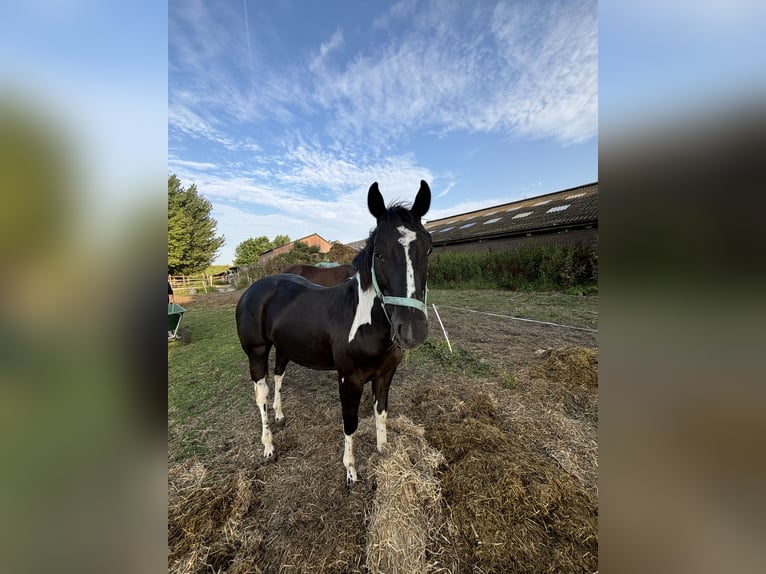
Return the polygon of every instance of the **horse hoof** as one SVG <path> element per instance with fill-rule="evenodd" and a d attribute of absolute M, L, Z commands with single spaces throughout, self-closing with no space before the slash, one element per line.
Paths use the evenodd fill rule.
<path fill-rule="evenodd" d="M 277 429 L 281 429 L 284 428 L 285 424 L 285 418 L 284 416 L 281 418 L 275 418 L 274 422 Z"/>
<path fill-rule="evenodd" d="M 278 457 L 277 453 L 275 452 L 269 455 L 264 455 L 263 460 L 264 464 L 273 463 L 277 461 Z"/>

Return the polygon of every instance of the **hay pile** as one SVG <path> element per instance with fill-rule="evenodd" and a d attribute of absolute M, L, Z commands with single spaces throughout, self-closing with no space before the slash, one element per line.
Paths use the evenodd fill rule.
<path fill-rule="evenodd" d="M 446 570 L 440 558 L 451 528 L 443 510 L 440 487 L 435 475 L 444 458 L 428 444 L 423 427 L 402 416 L 388 420 L 389 446 L 382 455 L 376 452 L 374 418 L 370 417 L 360 420 L 355 451 L 360 480 L 350 491 L 346 489 L 336 424 L 314 429 L 316 440 L 311 444 L 282 444 L 285 454 L 275 463 L 254 468 L 252 478 L 230 466 L 189 461 L 169 467 L 168 565 L 171 572 L 181 574 L 209 572 L 351 572 L 422 573 Z"/>
<path fill-rule="evenodd" d="M 443 514 L 440 484 L 435 475 L 437 469 L 444 461 L 444 457 L 427 443 L 423 427 L 416 425 L 407 417 L 402 416 L 389 420 L 389 429 L 395 431 L 398 435 L 376 462 L 372 472 L 377 486 L 367 535 L 366 566 L 370 572 L 393 574 L 417 574 L 448 570 L 440 556 L 450 530 L 450 525 Z"/>
<path fill-rule="evenodd" d="M 439 393 L 437 388 L 421 389 L 417 396 L 418 411 L 426 415 L 426 439 L 443 454 L 447 464 L 439 474 L 443 499 L 456 530 L 445 558 L 459 565 L 454 571 L 511 572 L 595 572 L 598 568 L 597 427 L 588 410 L 597 407 L 597 353 L 589 349 L 571 347 L 545 352 L 534 365 L 518 373 L 516 389 L 505 392 L 485 386 L 468 390 L 460 382 Z"/>
<path fill-rule="evenodd" d="M 527 398 L 538 404 L 544 404 L 561 410 L 575 418 L 588 420 L 595 423 L 598 419 L 598 350 L 579 347 L 563 347 L 558 349 L 548 350 L 539 353 L 539 361 L 531 366 L 521 370 L 518 374 L 519 380 L 525 382 L 520 388 Z"/>
<path fill-rule="evenodd" d="M 528 446 L 492 424 L 473 418 L 467 418 L 460 422 L 444 422 L 433 425 L 427 433 L 428 440 L 440 449 L 447 459 L 448 467 L 442 477 L 443 496 L 450 508 L 452 519 L 458 531 L 453 549 L 463 569 L 477 566 L 484 572 L 594 572 L 597 568 L 597 502 L 574 477 L 562 472 L 554 461 L 532 450 Z"/>
<path fill-rule="evenodd" d="M 170 467 L 168 473 L 169 500 L 168 511 L 168 566 L 170 572 L 183 574 L 209 571 L 210 566 L 216 571 L 224 567 L 232 574 L 257 573 L 262 572 L 254 560 L 254 549 L 258 547 L 262 539 L 257 530 L 243 520 L 254 501 L 253 482 L 241 471 L 235 475 L 215 474 L 197 460 Z"/>
<path fill-rule="evenodd" d="M 539 355 L 543 362 L 529 368 L 529 375 L 557 381 L 570 387 L 584 387 L 592 389 L 598 387 L 598 350 L 581 347 L 568 346 L 563 348 L 542 351 Z"/>
<path fill-rule="evenodd" d="M 598 411 L 598 352 L 594 349 L 578 347 L 565 347 L 539 353 L 538 362 L 518 373 L 517 402 L 509 407 L 509 425 L 513 433 L 522 437 L 540 451 L 555 460 L 562 469 L 579 480 L 596 498 L 598 493 L 598 445 L 597 441 Z"/>
<path fill-rule="evenodd" d="M 236 450 L 239 457 L 192 461 L 169 467 L 168 565 L 171 572 L 287 573 L 412 572 L 592 572 L 598 569 L 597 415 L 597 351 L 572 347 L 543 352 L 532 366 L 516 373 L 516 387 L 507 389 L 491 378 L 420 375 L 413 369 L 400 381 L 397 394 L 407 402 L 391 411 L 409 415 L 389 418 L 389 447 L 382 455 L 376 452 L 374 420 L 368 400 L 363 402 L 359 427 L 355 437 L 355 454 L 360 480 L 350 492 L 346 489 L 337 398 L 325 390 L 330 381 L 311 373 L 284 391 L 291 406 L 286 427 L 273 435 L 280 456 L 276 463 L 262 464 L 258 415 L 250 416 L 235 442 L 251 446 Z"/>

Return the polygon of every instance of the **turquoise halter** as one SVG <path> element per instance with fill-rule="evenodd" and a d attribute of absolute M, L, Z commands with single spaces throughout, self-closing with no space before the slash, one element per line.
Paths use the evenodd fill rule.
<path fill-rule="evenodd" d="M 388 296 L 383 294 L 378 284 L 374 268 L 374 263 L 375 257 L 374 254 L 372 258 L 371 271 L 372 285 L 377 297 L 380 299 L 383 310 L 389 323 L 392 323 L 385 308 L 385 304 L 416 308 L 425 314 L 426 318 L 428 317 L 427 306 L 427 298 L 428 290 L 426 285 L 425 292 L 424 301 L 411 297 L 404 297 Z"/>

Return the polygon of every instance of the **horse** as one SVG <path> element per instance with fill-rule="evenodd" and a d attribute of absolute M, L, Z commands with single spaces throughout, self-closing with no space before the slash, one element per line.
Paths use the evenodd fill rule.
<path fill-rule="evenodd" d="M 257 405 L 261 414 L 263 454 L 265 461 L 276 459 L 267 410 L 269 387 L 266 383 L 270 348 L 275 347 L 273 411 L 276 425 L 284 422 L 280 391 L 287 364 L 291 361 L 314 370 L 336 370 L 344 433 L 344 463 L 349 488 L 357 481 L 352 438 L 358 426 L 358 412 L 364 384 L 372 382 L 377 449 L 382 453 L 387 441 L 387 404 L 390 384 L 406 349 L 418 348 L 428 335 L 426 296 L 428 257 L 431 252 L 431 237 L 420 221 L 430 208 L 431 194 L 428 184 L 422 180 L 413 205 L 392 204 L 386 207 L 376 181 L 368 189 L 368 210 L 376 220 L 364 247 L 354 259 L 355 274 L 352 279 L 331 287 L 322 287 L 295 273 L 268 276 L 252 284 L 241 297 L 236 307 L 237 333 L 243 350 L 247 356 Z"/>
<path fill-rule="evenodd" d="M 351 265 L 338 265 L 330 267 L 321 267 L 304 264 L 294 264 L 287 267 L 281 271 L 282 275 L 288 273 L 300 275 L 306 278 L 316 284 L 324 286 L 334 286 L 352 277 L 356 274 L 356 268 Z"/>

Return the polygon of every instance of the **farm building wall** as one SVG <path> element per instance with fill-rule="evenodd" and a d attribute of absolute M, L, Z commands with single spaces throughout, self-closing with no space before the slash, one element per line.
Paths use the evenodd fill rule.
<path fill-rule="evenodd" d="M 459 243 L 445 244 L 433 244 L 433 254 L 449 252 L 477 253 L 513 250 L 532 244 L 545 244 L 568 245 L 580 244 L 587 245 L 595 249 L 598 249 L 598 228 L 562 231 L 556 233 L 511 237 L 505 237 L 494 239 L 479 239 Z"/>

